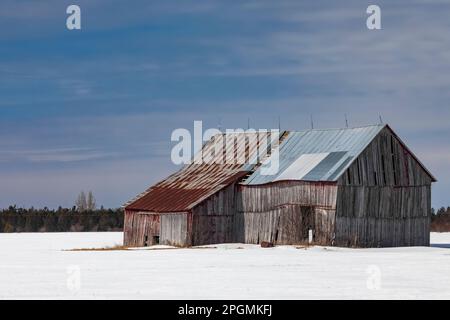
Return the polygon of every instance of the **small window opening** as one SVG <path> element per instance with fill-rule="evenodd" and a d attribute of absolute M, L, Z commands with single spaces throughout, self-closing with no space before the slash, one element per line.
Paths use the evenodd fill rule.
<path fill-rule="evenodd" d="M 160 242 L 160 237 L 158 236 L 153 236 L 153 244 L 158 245 Z"/>

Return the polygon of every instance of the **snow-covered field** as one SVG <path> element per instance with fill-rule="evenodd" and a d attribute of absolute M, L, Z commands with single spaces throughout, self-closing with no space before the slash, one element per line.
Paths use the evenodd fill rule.
<path fill-rule="evenodd" d="M 432 247 L 376 249 L 354 249 L 315 247 L 304 250 L 287 246 L 265 249 L 251 245 L 222 245 L 206 249 L 135 250 L 121 251 L 63 251 L 65 249 L 113 246 L 122 242 L 122 233 L 26 233 L 20 234 L 0 234 L 0 299 L 7 299 L 172 299 L 402 299 L 450 299 L 450 233 L 432 234 Z"/>

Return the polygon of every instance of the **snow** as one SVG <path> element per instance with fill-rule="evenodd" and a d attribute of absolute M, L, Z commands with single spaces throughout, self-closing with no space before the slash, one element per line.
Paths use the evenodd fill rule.
<path fill-rule="evenodd" d="M 122 233 L 24 233 L 20 234 L 0 234 L 0 299 L 7 299 L 450 299 L 450 233 L 432 234 L 432 247 L 365 249 L 356 249 L 324 247 L 298 248 L 291 246 L 281 246 L 273 248 L 261 248 L 255 245 L 233 244 L 215 245 L 189 249 L 173 249 L 166 246 L 149 249 L 106 251 L 66 251 L 66 249 L 111 247 L 122 243 Z"/>

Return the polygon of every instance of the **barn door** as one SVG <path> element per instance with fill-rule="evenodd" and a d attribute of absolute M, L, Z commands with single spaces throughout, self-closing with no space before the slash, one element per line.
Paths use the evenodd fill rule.
<path fill-rule="evenodd" d="M 309 229 L 314 229 L 314 208 L 310 206 L 295 205 L 280 209 L 279 218 L 276 227 L 275 235 L 277 244 L 300 244 L 308 242 Z"/>
<path fill-rule="evenodd" d="M 315 218 L 314 213 L 314 208 L 310 206 L 302 206 L 301 209 L 302 220 L 301 229 L 301 235 L 302 239 L 305 243 L 309 241 L 309 231 L 312 230 L 313 236 L 313 242 L 314 240 L 314 232 L 315 227 L 314 222 Z"/>

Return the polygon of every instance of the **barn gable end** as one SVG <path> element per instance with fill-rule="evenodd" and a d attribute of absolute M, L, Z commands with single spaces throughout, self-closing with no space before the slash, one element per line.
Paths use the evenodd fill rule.
<path fill-rule="evenodd" d="M 429 185 L 437 180 L 433 176 L 399 138 L 389 126 L 385 126 L 380 132 L 361 153 L 351 162 L 346 170 L 338 178 L 339 185 L 355 185 L 378 186 L 386 185 L 395 186 L 414 186 Z"/>
<path fill-rule="evenodd" d="M 336 244 L 347 246 L 374 247 L 425 245 L 429 245 L 429 226 L 431 211 L 431 183 L 436 180 L 417 159 L 390 127 L 386 126 L 382 130 L 339 178 L 338 183 L 338 189 L 335 232 Z"/>

